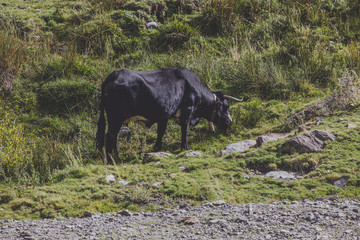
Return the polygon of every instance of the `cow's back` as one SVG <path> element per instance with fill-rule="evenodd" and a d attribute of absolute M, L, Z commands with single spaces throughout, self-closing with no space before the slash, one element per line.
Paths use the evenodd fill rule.
<path fill-rule="evenodd" d="M 116 71 L 109 75 L 102 86 L 102 90 L 105 102 L 109 105 L 114 105 L 119 111 L 123 111 L 131 115 L 140 115 L 150 120 L 156 121 L 165 118 L 169 118 L 174 115 L 179 108 L 186 88 L 187 82 L 181 74 L 179 74 L 178 69 L 167 69 L 151 71 L 137 71 L 139 72 L 123 69 L 125 70 Z"/>

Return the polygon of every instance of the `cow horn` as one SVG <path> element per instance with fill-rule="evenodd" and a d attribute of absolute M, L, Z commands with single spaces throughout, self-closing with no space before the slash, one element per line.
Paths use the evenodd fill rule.
<path fill-rule="evenodd" d="M 243 97 L 242 99 L 238 99 L 234 97 L 228 95 L 224 95 L 224 98 L 230 100 L 238 102 L 242 102 L 243 101 Z"/>

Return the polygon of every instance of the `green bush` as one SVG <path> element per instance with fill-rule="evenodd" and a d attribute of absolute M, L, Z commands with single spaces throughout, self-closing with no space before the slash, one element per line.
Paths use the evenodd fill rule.
<path fill-rule="evenodd" d="M 0 110 L 1 119 L 0 124 L 0 180 L 11 182 L 19 182 L 21 181 L 26 182 L 31 181 L 34 176 L 35 172 L 35 167 L 33 162 L 37 139 L 33 134 L 29 134 L 25 132 L 24 124 L 19 123 L 11 119 L 10 114 L 6 113 L 1 107 Z M 0 104 L 2 107 L 2 104 L 0 100 Z"/>
<path fill-rule="evenodd" d="M 26 43 L 23 41 L 17 38 L 16 34 L 15 34 L 8 30 L 3 29 L 0 25 L 0 91 L 4 90 L 7 91 L 11 90 L 14 84 L 13 79 L 18 72 L 21 66 L 26 58 Z"/>
<path fill-rule="evenodd" d="M 40 106 L 50 112 L 55 113 L 63 113 L 75 111 L 80 110 L 88 109 L 94 101 L 96 90 L 96 88 L 94 84 L 88 81 L 80 79 L 60 79 L 53 82 L 49 82 L 43 85 L 38 94 L 38 98 Z"/>
<path fill-rule="evenodd" d="M 240 120 L 242 125 L 245 127 L 250 128 L 254 127 L 264 118 L 264 114 L 262 106 L 262 102 L 258 99 L 254 100 L 245 104 L 244 107 L 244 108 L 240 116 Z"/>
<path fill-rule="evenodd" d="M 174 16 L 173 20 L 169 21 L 167 24 L 161 25 L 159 29 L 160 33 L 156 35 L 151 44 L 158 47 L 158 48 L 163 50 L 170 49 L 178 49 L 182 47 L 186 42 L 190 40 L 191 37 L 196 35 L 197 31 L 190 26 L 185 20 Z"/>
<path fill-rule="evenodd" d="M 144 29 L 145 27 L 145 21 L 147 21 L 149 17 L 145 16 L 140 16 L 143 18 L 139 18 L 139 15 L 141 14 L 131 11 L 118 10 L 111 14 L 111 18 L 121 29 L 124 32 L 128 35 L 135 36 L 139 35 L 140 31 Z"/>

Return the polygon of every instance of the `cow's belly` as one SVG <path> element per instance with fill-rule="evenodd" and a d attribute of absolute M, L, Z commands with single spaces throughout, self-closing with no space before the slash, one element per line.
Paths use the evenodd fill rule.
<path fill-rule="evenodd" d="M 140 123 L 145 121 L 146 122 L 149 120 L 142 116 L 134 116 L 130 118 L 129 118 L 124 121 L 124 124 L 127 124 L 131 122 Z"/>
<path fill-rule="evenodd" d="M 142 125 L 146 125 L 144 124 L 150 120 L 146 119 L 144 116 L 136 115 L 138 116 L 133 116 L 129 118 L 124 121 L 124 124 L 129 124 L 127 123 L 134 122 Z M 174 117 L 170 118 L 172 120 L 176 121 L 180 118 L 181 112 L 180 108 L 176 113 Z"/>

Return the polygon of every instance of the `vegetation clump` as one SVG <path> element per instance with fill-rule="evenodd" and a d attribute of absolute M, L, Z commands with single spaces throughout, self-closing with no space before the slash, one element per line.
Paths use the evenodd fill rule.
<path fill-rule="evenodd" d="M 255 201 L 295 200 L 333 195 L 344 197 L 358 197 L 360 188 L 359 171 L 359 106 L 357 101 L 345 102 L 346 86 L 338 83 L 339 78 L 351 79 L 352 94 L 358 92 L 360 65 L 360 4 L 357 0 L 314 1 L 212 0 L 208 1 L 188 0 L 92 0 L 79 2 L 66 0 L 26 1 L 14 0 L 0 6 L 0 208 L 4 209 L 2 218 L 27 218 L 80 216 L 84 210 L 106 212 L 127 208 L 134 211 L 141 208 L 149 210 L 173 206 L 180 199 L 195 204 L 205 201 L 224 199 L 229 202 L 240 203 Z M 205 119 L 189 132 L 190 148 L 202 152 L 203 158 L 186 158 L 179 149 L 180 129 L 175 123 L 170 123 L 164 138 L 164 150 L 173 154 L 170 158 L 147 162 L 142 153 L 150 151 L 156 139 L 156 125 L 148 130 L 132 124 L 128 126 L 132 135 L 119 137 L 119 153 L 115 160 L 116 166 L 105 166 L 95 150 L 94 141 L 101 82 L 113 71 L 124 68 L 135 70 L 151 70 L 169 67 L 186 67 L 198 75 L 204 84 L 212 90 L 219 90 L 244 100 L 229 107 L 234 122 L 227 133 L 208 133 Z M 267 144 L 260 149 L 251 149 L 244 153 L 215 158 L 216 154 L 228 144 L 270 132 L 292 130 L 291 135 L 297 135 L 296 126 L 301 123 L 310 129 L 331 130 L 337 137 L 337 141 L 329 143 L 319 153 L 285 154 L 278 150 L 283 140 Z M 291 182 L 284 182 L 258 176 L 271 170 L 297 171 L 304 178 Z M 312 106 L 316 106 L 320 113 L 290 126 L 287 120 L 297 112 L 304 113 Z M 117 180 L 126 180 L 130 185 L 108 184 L 105 180 L 106 174 L 113 174 Z M 340 96 L 336 106 L 320 105 L 330 96 Z M 333 187 L 334 181 L 346 178 L 346 188 Z M 156 21 L 158 29 L 146 29 L 146 23 Z M 154 182 L 162 183 L 154 188 Z"/>

